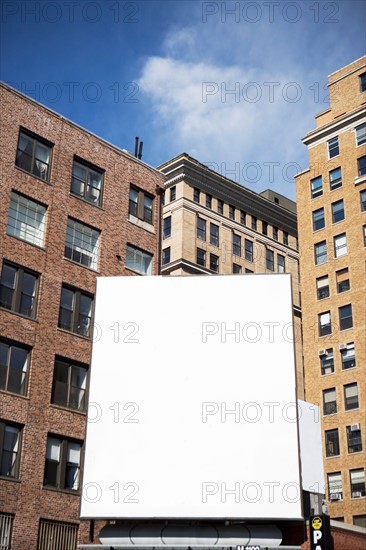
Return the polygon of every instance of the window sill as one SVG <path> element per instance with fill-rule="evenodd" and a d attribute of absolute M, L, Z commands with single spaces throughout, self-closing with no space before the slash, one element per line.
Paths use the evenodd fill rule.
<path fill-rule="evenodd" d="M 18 316 L 24 319 L 32 321 L 36 323 L 38 323 L 40 322 L 36 319 L 17 312 L 13 310 L 0 306 L 0 311 L 4 311 Z"/>
<path fill-rule="evenodd" d="M 5 389 L 0 389 L 0 392 L 13 397 L 17 397 L 27 401 L 29 401 L 30 398 L 26 395 L 24 395 L 17 393 L 9 391 Z"/>
<path fill-rule="evenodd" d="M 80 201 L 85 204 L 87 204 L 102 211 L 105 211 L 105 209 L 101 206 L 93 203 L 87 200 L 86 199 L 75 194 L 70 191 L 69 194 L 69 196 L 74 198 Z"/>
<path fill-rule="evenodd" d="M 17 483 L 21 483 L 21 480 L 18 478 L 14 478 L 7 476 L 2 476 L 1 474 L 0 479 L 0 481 L 5 481 Z"/>
<path fill-rule="evenodd" d="M 38 245 L 29 241 L 20 238 L 14 235 L 9 235 L 11 234 L 6 233 L 7 236 L 15 239 L 20 242 L 25 243 L 36 248 L 37 249 L 41 250 L 46 251 L 46 247 L 44 246 Z"/>
<path fill-rule="evenodd" d="M 64 406 L 56 404 L 57 403 L 50 403 L 51 407 L 58 410 L 66 411 L 72 413 L 78 414 L 80 416 L 85 417 L 86 415 L 86 411 L 82 411 Z"/>
<path fill-rule="evenodd" d="M 57 327 L 57 330 L 63 333 L 80 338 L 81 338 L 86 341 L 91 342 L 92 342 L 92 338 L 76 333 L 72 331 L 67 330 L 60 327 Z"/>
<path fill-rule="evenodd" d="M 71 259 L 64 256 L 63 255 L 63 259 L 69 262 L 74 265 L 87 269 L 93 273 L 100 274 L 100 273 L 101 272 L 96 269 L 91 268 L 85 265 L 75 261 Z"/>
<path fill-rule="evenodd" d="M 42 488 L 44 490 L 48 490 L 54 492 L 61 493 L 69 495 L 74 495 L 72 496 L 80 497 L 80 492 L 79 490 L 63 489 L 51 486 L 47 486 L 43 485 Z"/>
<path fill-rule="evenodd" d="M 133 224 L 149 232 L 150 233 L 155 234 L 155 230 L 153 225 L 136 217 L 129 214 L 128 217 L 128 221 Z"/>
<path fill-rule="evenodd" d="M 124 266 L 126 270 L 130 271 L 135 274 L 142 276 L 149 276 L 149 274 L 140 272 L 133 269 L 125 265 L 126 266 Z"/>
<path fill-rule="evenodd" d="M 354 179 L 354 185 L 358 185 L 362 183 L 366 182 L 366 173 L 365 175 L 359 176 Z"/>
<path fill-rule="evenodd" d="M 31 173 L 26 170 L 21 168 L 15 164 L 14 163 L 14 167 L 21 172 L 30 176 L 41 182 L 51 186 L 52 185 L 49 180 L 45 180 Z"/>
<path fill-rule="evenodd" d="M 340 458 L 340 454 L 332 456 L 328 456 L 324 457 L 328 460 L 329 459 L 338 459 Z"/>

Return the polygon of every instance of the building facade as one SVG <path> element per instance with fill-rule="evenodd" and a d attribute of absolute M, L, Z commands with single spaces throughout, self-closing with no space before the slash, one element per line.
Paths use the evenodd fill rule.
<path fill-rule="evenodd" d="M 261 194 L 255 193 L 210 169 L 185 153 L 158 167 L 167 176 L 163 214 L 162 275 L 214 274 L 291 273 L 294 314 L 294 327 L 297 373 L 297 393 L 300 399 L 304 396 L 301 329 L 301 308 L 299 284 L 299 256 L 297 248 L 297 227 L 295 203 L 285 197 L 270 190 L 265 191 Z"/>
<path fill-rule="evenodd" d="M 323 449 L 329 513 L 332 518 L 366 528 L 365 458 L 366 350 L 366 276 L 365 271 L 366 249 L 366 56 L 329 75 L 330 108 L 316 117 L 316 127 L 302 139 L 308 148 L 309 168 L 296 177 L 297 194 L 303 326 L 305 385 L 306 399 L 321 406 L 322 415 Z"/>
<path fill-rule="evenodd" d="M 5 85 L 1 85 L 1 172 L 0 231 L 1 247 L 0 292 L 0 544 L 2 549 L 74 550 L 77 543 L 97 542 L 97 530 L 91 522 L 79 521 L 80 495 L 90 359 L 92 339 L 98 336 L 98 327 L 93 327 L 93 304 L 97 276 L 158 274 L 160 261 L 160 198 L 165 178 L 160 172 Z"/>

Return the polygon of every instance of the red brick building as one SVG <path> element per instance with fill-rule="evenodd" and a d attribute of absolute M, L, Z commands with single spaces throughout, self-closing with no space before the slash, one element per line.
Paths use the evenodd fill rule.
<path fill-rule="evenodd" d="M 93 325 L 93 301 L 97 276 L 156 274 L 160 263 L 160 194 L 165 178 L 160 172 L 5 85 L 1 85 L 1 187 L 0 218 L 1 261 L 0 268 L 0 545 L 4 549 L 29 550 L 34 548 L 72 550 L 79 543 L 97 542 L 93 524 L 79 521 L 80 493 L 91 343 L 98 331 Z"/>

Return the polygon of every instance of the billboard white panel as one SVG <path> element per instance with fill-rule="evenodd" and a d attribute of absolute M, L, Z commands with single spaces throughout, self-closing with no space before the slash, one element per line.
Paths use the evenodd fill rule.
<path fill-rule="evenodd" d="M 325 494 L 325 482 L 324 467 L 322 453 L 322 436 L 320 418 L 320 411 L 319 406 L 300 400 L 299 399 L 298 404 L 299 430 L 301 465 L 302 485 L 303 490 L 314 493 Z"/>
<path fill-rule="evenodd" d="M 94 341 L 92 359 L 81 516 L 89 518 L 301 518 L 301 508 L 290 275 L 283 274 L 247 276 L 132 277 L 99 278 L 97 284 Z"/>

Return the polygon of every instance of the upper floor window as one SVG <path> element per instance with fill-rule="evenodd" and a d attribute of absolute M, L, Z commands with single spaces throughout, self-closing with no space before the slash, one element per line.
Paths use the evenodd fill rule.
<path fill-rule="evenodd" d="M 316 279 L 317 295 L 318 300 L 323 299 L 329 297 L 329 279 L 328 275 L 324 276 Z"/>
<path fill-rule="evenodd" d="M 285 256 L 278 254 L 277 255 L 277 271 L 280 273 L 285 273 Z"/>
<path fill-rule="evenodd" d="M 329 348 L 318 353 L 321 353 L 320 358 L 321 370 L 321 374 L 324 375 L 330 374 L 334 372 L 334 361 L 333 348 Z"/>
<path fill-rule="evenodd" d="M 361 210 L 363 212 L 365 212 L 366 210 L 366 189 L 360 192 Z"/>
<path fill-rule="evenodd" d="M 360 469 L 350 470 L 350 475 L 351 497 L 356 498 L 365 497 L 366 493 L 365 486 L 365 473 L 363 468 L 358 468 Z"/>
<path fill-rule="evenodd" d="M 337 412 L 336 393 L 336 392 L 335 388 L 331 388 L 329 389 L 323 390 L 323 409 L 324 415 L 333 414 Z"/>
<path fill-rule="evenodd" d="M 0 422 L 0 476 L 3 476 L 13 478 L 18 478 L 19 474 L 20 451 L 21 445 L 21 428 L 14 425 L 3 422 Z"/>
<path fill-rule="evenodd" d="M 349 304 L 339 308 L 339 320 L 340 330 L 344 330 L 353 327 L 352 306 L 353 305 Z"/>
<path fill-rule="evenodd" d="M 358 424 L 354 424 L 347 426 L 347 433 L 348 453 L 362 452 L 362 442 L 360 425 Z"/>
<path fill-rule="evenodd" d="M 266 268 L 271 271 L 274 271 L 274 253 L 272 250 L 266 249 Z"/>
<path fill-rule="evenodd" d="M 336 223 L 341 221 L 344 220 L 345 216 L 344 205 L 343 199 L 336 202 L 332 203 L 331 207 L 332 209 L 332 219 L 333 223 Z"/>
<path fill-rule="evenodd" d="M 346 234 L 344 233 L 334 237 L 334 254 L 335 258 L 337 258 L 347 254 L 347 243 Z"/>
<path fill-rule="evenodd" d="M 341 349 L 341 353 L 342 367 L 343 370 L 356 367 L 356 357 L 355 355 L 354 342 L 347 344 L 346 347 L 342 346 L 345 349 Z"/>
<path fill-rule="evenodd" d="M 31 134 L 21 130 L 19 136 L 16 158 L 16 166 L 45 181 L 49 181 L 50 175 L 50 170 L 51 154 L 52 148 L 51 144 Z"/>
<path fill-rule="evenodd" d="M 79 161 L 74 160 L 73 163 L 71 189 L 72 194 L 84 199 L 88 202 L 95 205 L 100 206 L 101 204 L 103 181 L 103 175 L 102 171 L 97 170 Z"/>
<path fill-rule="evenodd" d="M 206 239 L 206 220 L 202 219 L 204 218 L 197 217 L 197 239 L 205 241 Z"/>
<path fill-rule="evenodd" d="M 197 248 L 196 263 L 201 266 L 205 267 L 206 265 L 206 253 L 203 249 Z"/>
<path fill-rule="evenodd" d="M 223 215 L 224 209 L 224 201 L 220 199 L 219 198 L 217 202 L 218 212 L 219 214 Z"/>
<path fill-rule="evenodd" d="M 234 233 L 233 234 L 233 254 L 237 256 L 241 256 L 241 236 Z"/>
<path fill-rule="evenodd" d="M 340 455 L 339 436 L 338 429 L 336 428 L 337 429 L 327 430 L 325 432 L 325 439 L 326 457 L 331 457 Z"/>
<path fill-rule="evenodd" d="M 277 241 L 278 239 L 278 228 L 274 226 L 273 227 L 273 239 Z"/>
<path fill-rule="evenodd" d="M 55 362 L 52 395 L 52 403 L 63 407 L 83 412 L 86 408 L 86 397 L 87 367 L 78 363 L 70 361 L 66 359 L 57 358 Z"/>
<path fill-rule="evenodd" d="M 268 223 L 264 221 L 262 221 L 262 233 L 265 235 L 269 234 L 268 233 Z"/>
<path fill-rule="evenodd" d="M 163 239 L 169 238 L 171 235 L 171 216 L 167 216 L 169 217 L 164 218 L 163 223 Z"/>
<path fill-rule="evenodd" d="M 366 123 L 360 125 L 355 128 L 356 132 L 356 140 L 357 146 L 359 146 L 365 143 L 366 143 Z"/>
<path fill-rule="evenodd" d="M 99 242 L 101 232 L 88 226 L 71 218 L 68 218 L 67 227 L 65 248 L 64 253 L 65 257 L 94 270 L 98 270 Z"/>
<path fill-rule="evenodd" d="M 37 202 L 27 198 L 15 192 L 12 192 L 8 215 L 7 234 L 15 237 L 37 246 L 42 247 L 44 242 L 46 211 L 46 207 Z"/>
<path fill-rule="evenodd" d="M 233 263 L 233 274 L 241 274 L 242 272 L 242 267 L 238 264 Z"/>
<path fill-rule="evenodd" d="M 170 189 L 170 200 L 171 202 L 175 200 L 176 200 L 176 186 L 172 186 Z"/>
<path fill-rule="evenodd" d="M 240 212 L 240 222 L 242 225 L 246 225 L 246 211 L 245 213 L 242 209 Z"/>
<path fill-rule="evenodd" d="M 288 233 L 284 231 L 283 234 L 283 243 L 286 245 L 290 244 L 289 243 L 288 237 L 289 237 Z"/>
<path fill-rule="evenodd" d="M 126 250 L 126 260 L 125 265 L 126 267 L 145 275 L 151 275 L 152 269 L 152 262 L 153 256 L 150 254 L 141 250 L 130 245 L 127 245 Z"/>
<path fill-rule="evenodd" d="M 29 358 L 29 350 L 17 345 L 9 343 L 5 341 L 0 341 L 0 389 L 22 395 L 26 395 Z"/>
<path fill-rule="evenodd" d="M 207 193 L 206 194 L 206 207 L 210 209 L 212 208 L 212 195 L 211 195 Z"/>
<path fill-rule="evenodd" d="M 342 177 L 341 168 L 339 167 L 335 169 L 334 169 L 329 172 L 329 176 L 330 190 L 334 190 L 342 186 Z"/>
<path fill-rule="evenodd" d="M 358 176 L 362 176 L 366 175 L 366 155 L 357 159 L 358 169 Z"/>
<path fill-rule="evenodd" d="M 327 248 L 326 241 L 322 241 L 322 242 L 317 243 L 314 245 L 315 261 L 315 265 L 319 265 L 326 262 L 327 260 Z"/>
<path fill-rule="evenodd" d="M 200 190 L 198 188 L 194 188 L 194 195 L 193 193 L 194 202 L 199 203 L 200 201 Z"/>
<path fill-rule="evenodd" d="M 321 229 L 325 227 L 325 223 L 324 208 L 320 208 L 320 209 L 313 211 L 312 215 L 313 219 L 313 230 L 315 231 Z"/>
<path fill-rule="evenodd" d="M 210 269 L 213 271 L 218 273 L 219 271 L 219 258 L 217 255 L 211 254 L 210 255 Z"/>
<path fill-rule="evenodd" d="M 339 143 L 338 136 L 335 137 L 328 141 L 328 149 L 329 157 L 330 159 L 334 157 L 339 155 Z"/>
<path fill-rule="evenodd" d="M 251 228 L 256 231 L 257 229 L 257 218 L 254 216 L 252 216 L 251 221 Z"/>
<path fill-rule="evenodd" d="M 249 240 L 245 239 L 245 259 L 248 261 L 253 262 L 253 242 Z"/>
<path fill-rule="evenodd" d="M 350 288 L 349 272 L 348 268 L 345 268 L 340 270 L 336 271 L 336 277 L 337 293 L 341 293 L 349 290 Z"/>
<path fill-rule="evenodd" d="M 320 337 L 331 334 L 331 320 L 330 311 L 325 312 L 321 313 L 318 316 L 318 321 L 319 335 Z"/>
<path fill-rule="evenodd" d="M 38 287 L 39 275 L 23 268 L 4 262 L 3 264 L 0 283 L 0 306 L 34 319 L 36 311 L 36 300 Z"/>
<path fill-rule="evenodd" d="M 360 91 L 362 92 L 366 91 L 366 73 L 361 73 L 363 74 L 359 75 L 360 87 Z"/>
<path fill-rule="evenodd" d="M 322 177 L 320 176 L 319 176 L 311 180 L 310 185 L 311 183 L 311 197 L 314 198 L 321 196 L 323 193 Z"/>
<path fill-rule="evenodd" d="M 235 219 L 235 207 L 231 205 L 229 205 L 229 218 L 233 220 Z"/>
<path fill-rule="evenodd" d="M 93 309 L 93 297 L 80 291 L 63 285 L 62 287 L 59 314 L 58 326 L 61 328 L 86 337 L 91 337 L 91 329 Z"/>
<path fill-rule="evenodd" d="M 75 491 L 79 490 L 80 480 L 80 468 L 81 450 L 82 446 L 81 442 L 70 440 L 56 436 L 48 436 L 47 444 L 44 479 L 44 485 L 54 487 L 60 489 L 67 489 Z"/>
<path fill-rule="evenodd" d="M 171 249 L 172 248 L 168 247 L 164 249 L 163 248 L 162 255 L 162 264 L 165 265 L 165 264 L 170 263 L 171 255 Z"/>
<path fill-rule="evenodd" d="M 211 223 L 210 224 L 210 244 L 215 245 L 213 246 L 219 247 L 219 226 L 215 224 Z"/>
<path fill-rule="evenodd" d="M 152 196 L 143 191 L 131 186 L 130 190 L 129 201 L 129 215 L 139 219 L 152 225 L 153 223 L 153 204 L 154 200 Z"/>
<path fill-rule="evenodd" d="M 329 500 L 332 501 L 341 500 L 343 496 L 342 485 L 342 481 L 341 472 L 333 472 L 335 473 L 331 473 L 327 474 L 328 480 L 328 488 Z"/>
<path fill-rule="evenodd" d="M 344 385 L 344 392 L 345 410 L 351 410 L 359 407 L 358 391 L 358 387 L 356 382 Z"/>

